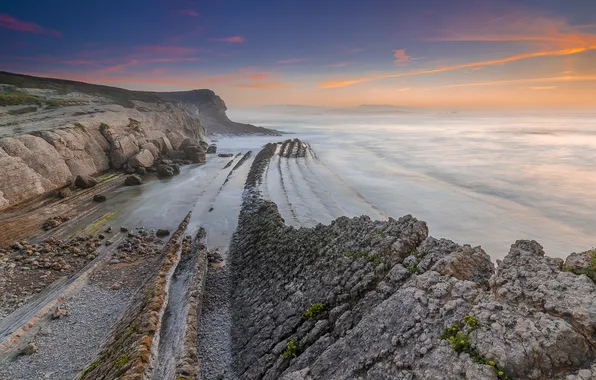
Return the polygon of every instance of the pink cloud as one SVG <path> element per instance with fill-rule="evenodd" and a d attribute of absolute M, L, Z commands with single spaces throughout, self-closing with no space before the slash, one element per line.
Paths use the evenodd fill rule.
<path fill-rule="evenodd" d="M 153 45 L 145 45 L 134 48 L 137 52 L 145 54 L 166 55 L 185 56 L 190 55 L 197 52 L 197 49 L 189 47 L 181 46 L 175 46 Z"/>
<path fill-rule="evenodd" d="M 404 64 L 410 63 L 411 61 L 411 57 L 406 54 L 406 49 L 401 49 L 399 50 L 394 50 L 395 63 Z"/>
<path fill-rule="evenodd" d="M 62 33 L 56 30 L 43 27 L 39 25 L 32 22 L 27 22 L 16 19 L 11 16 L 6 14 L 0 13 L 0 27 L 4 28 L 18 31 L 29 32 L 37 34 L 42 34 L 49 35 L 55 37 L 62 37 Z"/>
<path fill-rule="evenodd" d="M 240 44 L 244 43 L 246 40 L 243 36 L 229 36 L 231 37 L 219 38 L 215 38 L 211 39 L 212 41 L 219 42 L 229 43 Z"/>
<path fill-rule="evenodd" d="M 200 14 L 197 12 L 193 10 L 176 10 L 178 11 L 174 11 L 174 13 L 182 15 L 190 16 L 194 17 L 198 17 Z"/>

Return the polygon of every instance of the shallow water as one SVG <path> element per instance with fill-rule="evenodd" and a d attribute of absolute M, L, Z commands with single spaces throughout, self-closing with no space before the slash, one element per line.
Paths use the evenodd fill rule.
<path fill-rule="evenodd" d="M 298 225 L 313 225 L 317 222 L 327 223 L 337 216 L 367 214 L 374 218 L 396 217 L 409 214 L 426 221 L 433 236 L 481 246 L 495 259 L 502 258 L 516 239 L 534 239 L 542 243 L 548 255 L 563 257 L 573 251 L 587 250 L 596 245 L 596 116 L 509 116 L 505 117 L 410 114 L 378 117 L 364 116 L 305 116 L 240 112 L 232 114 L 235 119 L 292 132 L 287 138 L 296 136 L 309 143 L 314 152 L 301 161 L 291 159 L 280 164 L 274 160 L 268 169 L 266 195 L 277 203 L 287 223 Z M 235 145 L 234 139 L 221 139 L 220 146 Z"/>

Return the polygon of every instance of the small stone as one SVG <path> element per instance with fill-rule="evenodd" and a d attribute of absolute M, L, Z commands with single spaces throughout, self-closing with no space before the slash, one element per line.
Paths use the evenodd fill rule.
<path fill-rule="evenodd" d="M 93 201 L 98 202 L 105 202 L 107 199 L 105 195 L 99 194 L 95 194 L 93 198 Z"/>
<path fill-rule="evenodd" d="M 110 286 L 111 291 L 112 290 L 120 290 L 121 288 L 121 284 L 116 282 L 114 283 Z"/>
<path fill-rule="evenodd" d="M 114 243 L 110 240 L 106 240 L 105 245 L 108 246 L 112 245 Z"/>
<path fill-rule="evenodd" d="M 111 226 L 109 227 L 104 231 L 107 233 L 111 233 L 113 229 Z"/>
<path fill-rule="evenodd" d="M 34 343 L 30 343 L 24 348 L 22 353 L 25 355 L 31 355 L 37 351 L 37 348 L 35 344 Z"/>
<path fill-rule="evenodd" d="M 156 236 L 159 237 L 164 237 L 170 235 L 170 231 L 166 229 L 158 229 L 156 232 Z"/>
<path fill-rule="evenodd" d="M 105 239 L 105 235 L 101 234 L 98 234 L 98 238 L 101 240 Z"/>
<path fill-rule="evenodd" d="M 128 228 L 125 226 L 121 226 L 120 229 L 121 232 L 128 232 Z"/>
<path fill-rule="evenodd" d="M 53 315 L 53 319 L 61 319 L 67 316 L 67 312 L 66 309 L 60 308 L 59 309 L 55 311 Z"/>

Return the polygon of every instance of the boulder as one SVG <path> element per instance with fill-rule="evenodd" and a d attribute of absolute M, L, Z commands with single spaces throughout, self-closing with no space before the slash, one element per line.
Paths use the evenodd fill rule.
<path fill-rule="evenodd" d="M 208 154 L 213 154 L 217 152 L 217 146 L 214 144 L 211 145 L 210 144 L 206 152 Z"/>
<path fill-rule="evenodd" d="M 162 165 L 158 165 L 156 169 L 158 177 L 163 177 L 161 178 L 167 177 L 171 177 L 174 175 L 174 171 L 172 167 L 172 166 L 161 164 Z"/>
<path fill-rule="evenodd" d="M 161 154 L 168 154 L 173 148 L 168 138 L 164 136 L 161 136 L 151 142 L 159 149 L 159 150 Z"/>
<path fill-rule="evenodd" d="M 187 156 L 185 152 L 181 150 L 173 150 L 168 153 L 167 157 L 173 160 L 179 160 L 186 159 Z"/>
<path fill-rule="evenodd" d="M 131 134 L 127 134 L 125 135 L 121 135 L 117 137 L 112 141 L 111 146 L 110 157 L 113 168 L 119 169 L 131 158 L 139 152 L 139 148 L 136 141 L 135 137 Z"/>
<path fill-rule="evenodd" d="M 170 231 L 166 229 L 158 229 L 156 232 L 156 236 L 162 238 L 160 237 L 164 237 L 170 235 Z"/>
<path fill-rule="evenodd" d="M 235 154 L 229 153 L 224 153 L 226 154 L 221 153 L 217 155 L 219 156 L 217 157 L 233 157 L 234 155 Z"/>
<path fill-rule="evenodd" d="M 194 163 L 204 163 L 206 160 L 205 152 L 202 148 L 202 147 L 195 145 L 189 145 L 184 148 L 185 150 L 185 156 Z"/>
<path fill-rule="evenodd" d="M 200 140 L 198 144 L 205 152 L 209 148 L 209 144 L 205 141 L 201 140 L 201 142 Z"/>
<path fill-rule="evenodd" d="M 72 192 L 69 187 L 58 190 L 57 195 L 58 198 L 63 199 L 71 196 L 72 194 Z"/>
<path fill-rule="evenodd" d="M 154 161 L 154 157 L 152 153 L 147 149 L 142 149 L 134 156 L 130 159 L 128 163 L 130 167 L 134 168 L 145 167 L 143 168 L 151 167 Z"/>
<path fill-rule="evenodd" d="M 130 175 L 128 176 L 127 176 L 124 182 L 124 185 L 128 186 L 132 186 L 141 185 L 142 183 L 143 182 L 141 177 L 137 175 Z"/>
<path fill-rule="evenodd" d="M 97 183 L 98 183 L 96 179 L 88 175 L 78 175 L 75 180 L 75 181 L 74 185 L 80 188 L 85 189 L 91 188 L 97 185 Z"/>
<path fill-rule="evenodd" d="M 136 170 L 136 174 L 141 175 L 141 176 L 146 175 L 147 172 L 147 168 L 143 167 L 138 167 Z"/>
<path fill-rule="evenodd" d="M 154 143 L 148 142 L 141 145 L 141 149 L 145 149 L 150 151 L 155 159 L 159 157 L 160 153 L 160 150 Z"/>
<path fill-rule="evenodd" d="M 117 136 L 115 132 L 112 130 L 110 126 L 104 123 L 101 123 L 99 129 L 100 132 L 103 137 L 110 143 L 111 143 L 115 140 Z"/>
<path fill-rule="evenodd" d="M 168 131 L 166 134 L 167 139 L 169 140 L 173 149 L 176 150 L 180 149 L 182 142 L 186 139 L 184 135 L 180 132 L 176 130 L 171 130 L 173 131 Z"/>
<path fill-rule="evenodd" d="M 102 203 L 100 202 L 105 202 L 107 199 L 105 195 L 100 194 L 96 194 L 95 196 L 94 194 L 93 201 L 95 202 Z"/>
<path fill-rule="evenodd" d="M 199 141 L 193 141 L 193 139 L 187 138 L 185 139 L 184 139 L 180 145 L 179 149 L 182 150 L 183 150 L 188 146 L 194 146 L 199 144 Z"/>

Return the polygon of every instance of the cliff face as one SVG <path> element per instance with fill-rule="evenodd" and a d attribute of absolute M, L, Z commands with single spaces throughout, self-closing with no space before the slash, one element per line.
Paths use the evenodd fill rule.
<path fill-rule="evenodd" d="M 91 175 L 113 168 L 126 168 L 130 160 L 142 151 L 141 156 L 146 159 L 168 154 L 172 150 L 178 150 L 185 140 L 194 145 L 206 140 L 205 128 L 198 117 L 176 104 L 152 95 L 108 87 L 75 82 L 0 73 L 0 210 L 70 184 L 77 175 Z"/>
<path fill-rule="evenodd" d="M 331 225 L 297 229 L 286 226 L 275 204 L 262 198 L 259 188 L 270 159 L 276 153 L 285 158 L 288 154 L 281 144 L 270 144 L 256 157 L 247 181 L 246 195 L 231 249 L 233 368 L 238 379 L 274 379 L 297 380 L 336 379 L 474 379 L 485 380 L 524 379 L 596 379 L 596 290 L 594 269 L 595 251 L 571 255 L 566 262 L 546 256 L 540 245 L 533 241 L 517 241 L 495 270 L 490 258 L 481 248 L 430 237 L 425 223 L 410 216 L 374 222 L 367 217 L 336 219 Z M 300 152 L 300 142 L 295 141 L 289 152 Z M 302 159 L 298 153 L 290 159 Z"/>
<path fill-rule="evenodd" d="M 227 109 L 224 101 L 212 91 L 207 89 L 178 92 L 171 92 L 151 93 L 165 100 L 177 102 L 189 112 L 197 115 L 205 126 L 209 134 L 251 134 L 274 135 L 279 135 L 279 132 L 269 129 L 255 126 L 250 124 L 238 123 L 230 120 L 226 113 Z"/>

